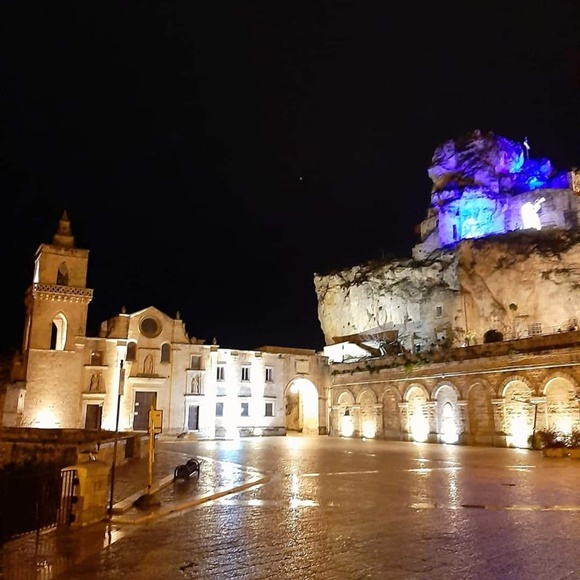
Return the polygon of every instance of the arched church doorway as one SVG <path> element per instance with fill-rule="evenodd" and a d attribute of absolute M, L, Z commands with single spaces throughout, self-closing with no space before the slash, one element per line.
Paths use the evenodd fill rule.
<path fill-rule="evenodd" d="M 285 423 L 286 431 L 297 432 L 304 434 L 319 435 L 319 397 L 318 392 L 314 384 L 307 379 L 301 378 L 295 378 L 288 385 L 285 393 L 286 419 Z"/>

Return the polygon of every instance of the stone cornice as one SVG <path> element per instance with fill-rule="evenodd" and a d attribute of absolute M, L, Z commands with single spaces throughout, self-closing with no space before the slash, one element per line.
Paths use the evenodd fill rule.
<path fill-rule="evenodd" d="M 88 304 L 92 299 L 94 290 L 86 288 L 81 288 L 66 286 L 41 284 L 35 283 L 30 287 L 29 291 L 35 299 L 53 301 L 71 302 Z"/>

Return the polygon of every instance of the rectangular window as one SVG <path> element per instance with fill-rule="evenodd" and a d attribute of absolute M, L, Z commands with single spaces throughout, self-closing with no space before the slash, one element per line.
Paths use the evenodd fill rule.
<path fill-rule="evenodd" d="M 244 417 L 248 417 L 249 415 L 249 403 L 245 402 L 242 402 L 241 405 L 241 416 Z"/>
<path fill-rule="evenodd" d="M 268 382 L 273 382 L 273 368 L 271 367 L 266 367 L 265 372 L 265 381 Z"/>
<path fill-rule="evenodd" d="M 265 405 L 265 416 L 268 417 L 273 417 L 274 413 L 273 412 L 273 403 L 271 402 L 266 402 Z"/>
<path fill-rule="evenodd" d="M 216 377 L 217 381 L 224 381 L 225 379 L 225 367 L 222 365 L 218 365 L 217 368 L 217 372 Z"/>
<path fill-rule="evenodd" d="M 100 351 L 94 351 L 92 352 L 91 353 L 91 363 L 89 364 L 96 366 L 101 366 L 102 364 L 102 352 Z"/>
<path fill-rule="evenodd" d="M 190 365 L 190 369 L 193 370 L 201 370 L 201 356 L 199 355 L 193 355 L 191 356 Z"/>
<path fill-rule="evenodd" d="M 250 367 L 248 366 L 242 366 L 241 373 L 241 380 L 244 381 L 249 381 L 250 379 Z"/>
<path fill-rule="evenodd" d="M 442 315 L 442 306 L 437 306 L 436 309 L 436 315 L 437 317 L 441 317 Z"/>
<path fill-rule="evenodd" d="M 533 323 L 528 326 L 528 332 L 529 336 L 534 336 L 541 335 L 542 333 L 542 324 L 540 323 Z"/>
<path fill-rule="evenodd" d="M 224 413 L 224 403 L 222 402 L 217 402 L 216 405 L 216 417 L 223 417 Z"/>

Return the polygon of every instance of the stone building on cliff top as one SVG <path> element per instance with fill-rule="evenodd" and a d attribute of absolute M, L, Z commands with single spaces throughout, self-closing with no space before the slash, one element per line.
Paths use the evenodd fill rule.
<path fill-rule="evenodd" d="M 536 430 L 550 428 L 567 431 L 580 426 L 576 365 L 580 363 L 577 324 L 580 314 L 580 173 L 556 171 L 547 159 L 531 159 L 527 140 L 520 144 L 488 132 L 476 131 L 441 144 L 435 151 L 428 173 L 433 183 L 430 208 L 417 230 L 421 240 L 412 250 L 412 258 L 372 262 L 314 277 L 319 318 L 326 342 L 324 352 L 332 362 L 329 426 L 332 434 L 442 441 L 458 441 L 470 444 L 523 445 Z"/>

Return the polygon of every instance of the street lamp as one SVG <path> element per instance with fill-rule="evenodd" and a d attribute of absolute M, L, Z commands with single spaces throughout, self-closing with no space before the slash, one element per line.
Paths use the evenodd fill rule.
<path fill-rule="evenodd" d="M 113 451 L 113 460 L 111 470 L 110 501 L 109 502 L 108 513 L 109 519 L 113 516 L 114 493 L 115 474 L 117 457 L 117 451 L 119 435 L 119 424 L 120 414 L 121 398 L 124 392 L 125 372 L 123 359 L 120 363 L 119 379 L 115 428 L 115 435 Z"/>

